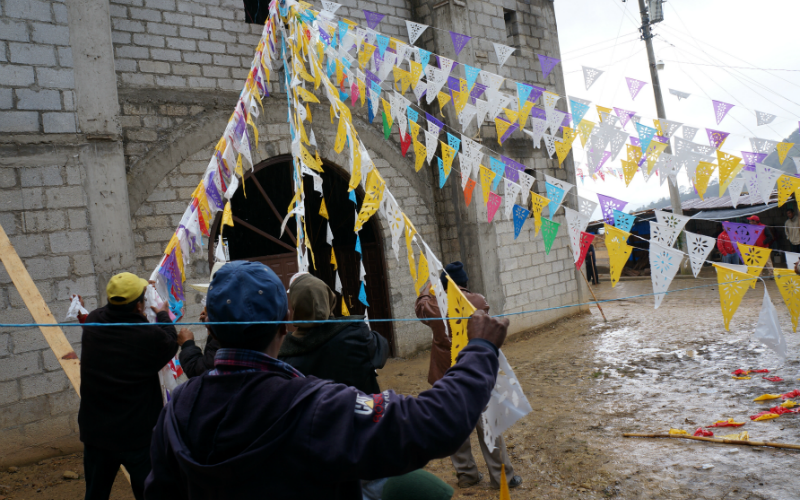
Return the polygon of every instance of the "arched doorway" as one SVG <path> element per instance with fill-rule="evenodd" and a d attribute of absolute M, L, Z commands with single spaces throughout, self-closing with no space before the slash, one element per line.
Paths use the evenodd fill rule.
<path fill-rule="evenodd" d="M 280 235 L 280 227 L 293 196 L 291 155 L 281 155 L 260 163 L 245 176 L 243 184 L 231 199 L 235 227 L 225 227 L 223 234 L 228 246 L 230 260 L 248 260 L 261 262 L 273 269 L 287 287 L 291 276 L 297 272 L 296 231 L 294 217 L 289 220 L 283 235 Z M 362 204 L 364 193 L 360 186 L 356 191 L 357 207 L 348 198 L 348 180 L 341 168 L 326 163 L 322 175 L 324 196 L 334 239 L 333 244 L 345 301 L 351 314 L 364 314 L 366 307 L 357 299 L 360 287 L 359 274 L 359 257 L 355 250 L 356 236 L 353 230 L 356 208 Z M 381 230 L 376 220 L 377 215 L 372 217 L 360 232 L 366 278 L 367 299 L 371 319 L 390 319 L 391 313 Z M 304 185 L 307 235 L 313 249 L 315 266 L 310 266 L 310 272 L 334 289 L 335 273 L 330 261 L 330 247 L 326 242 L 326 219 L 319 215 L 322 198 L 313 188 L 313 182 L 308 177 Z M 370 326 L 388 340 L 392 355 L 395 349 L 392 322 L 372 322 Z M 219 212 L 211 229 L 210 241 L 216 242 L 221 218 Z M 213 265 L 214 245 L 209 245 L 209 266 Z M 337 307 L 334 314 L 341 317 L 341 308 Z"/>

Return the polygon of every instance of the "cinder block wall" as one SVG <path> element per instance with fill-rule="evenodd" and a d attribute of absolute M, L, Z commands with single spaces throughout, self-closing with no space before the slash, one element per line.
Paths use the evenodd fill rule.
<path fill-rule="evenodd" d="M 98 301 L 87 224 L 86 199 L 82 188 L 81 169 L 71 162 L 68 154 L 28 157 L 28 161 L 39 161 L 47 166 L 23 166 L 16 168 L 0 168 L 0 222 L 57 320 L 64 320 L 71 293 L 82 294 L 88 309 L 96 308 Z M 1 328 L 0 333 L 0 463 L 33 460 L 47 454 L 71 451 L 78 448 L 76 418 L 79 399 L 38 328 Z M 32 318 L 5 269 L 0 265 L 0 314 L 4 323 L 32 323 Z M 65 333 L 79 356 L 81 328 L 64 328 Z M 14 155 L 20 153 L 3 147 L 2 156 Z"/>
<path fill-rule="evenodd" d="M 75 133 L 77 128 L 75 105 L 72 53 L 70 46 L 67 9 L 64 3 L 38 0 L 4 0 L 2 14 L 0 18 L 0 133 Z"/>

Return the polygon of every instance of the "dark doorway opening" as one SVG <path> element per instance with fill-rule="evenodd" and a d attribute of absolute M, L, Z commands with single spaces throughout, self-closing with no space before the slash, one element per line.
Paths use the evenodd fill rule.
<path fill-rule="evenodd" d="M 223 236 L 227 242 L 230 260 L 246 260 L 262 262 L 275 271 L 287 288 L 292 275 L 297 272 L 296 236 L 297 230 L 294 217 L 288 221 L 283 235 L 279 234 L 281 225 L 293 196 L 291 155 L 281 155 L 258 164 L 245 178 L 243 184 L 231 199 L 235 227 L 225 226 Z M 348 179 L 342 169 L 326 163 L 322 175 L 324 197 L 334 238 L 333 242 L 344 299 L 351 315 L 363 315 L 366 308 L 358 299 L 360 284 L 359 256 L 355 250 L 356 238 L 354 231 L 355 215 L 363 200 L 364 192 L 360 187 L 356 189 L 357 206 L 348 199 Z M 379 226 L 374 215 L 359 232 L 363 254 L 363 262 L 366 272 L 366 292 L 370 319 L 391 319 L 391 313 L 382 238 Z M 319 214 L 322 198 L 313 188 L 312 179 L 305 177 L 304 186 L 307 236 L 315 257 L 309 271 L 334 289 L 335 283 L 335 272 L 330 262 L 331 247 L 326 243 L 326 219 Z M 371 322 L 371 327 L 387 339 L 393 356 L 394 352 L 393 326 L 391 322 Z M 219 212 L 211 229 L 210 242 L 216 242 L 221 219 Z M 213 265 L 214 243 L 209 248 L 209 266 Z M 341 316 L 341 295 L 335 313 L 336 318 Z"/>

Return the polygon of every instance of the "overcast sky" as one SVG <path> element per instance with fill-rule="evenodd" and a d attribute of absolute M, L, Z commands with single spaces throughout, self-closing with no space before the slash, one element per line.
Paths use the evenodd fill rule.
<path fill-rule="evenodd" d="M 752 151 L 747 137 L 759 137 L 780 141 L 797 130 L 800 117 L 800 56 L 797 50 L 796 24 L 800 16 L 800 2 L 796 0 L 772 0 L 765 2 L 738 0 L 669 0 L 664 6 L 664 21 L 653 26 L 656 58 L 664 61 L 666 66 L 660 75 L 668 119 L 699 128 L 695 141 L 707 145 L 706 127 L 731 132 L 722 150 L 740 157 L 742 151 Z M 554 0 L 567 93 L 603 106 L 632 110 L 643 116 L 642 123 L 652 127 L 656 113 L 644 41 L 639 40 L 640 15 L 637 0 Z M 638 172 L 630 187 L 625 187 L 624 181 L 606 176 L 606 181 L 586 179 L 584 186 L 578 181 L 579 193 L 588 197 L 597 192 L 629 201 L 628 210 L 668 195 L 667 184 L 659 188 L 659 178 L 654 176 L 646 184 Z M 736 105 L 717 127 L 711 99 L 727 102 Z M 581 66 L 595 67 L 606 72 L 586 91 Z M 629 77 L 648 82 L 635 101 L 631 100 L 624 77 Z M 757 127 L 754 109 L 778 115 L 773 124 Z M 680 101 L 668 92 L 670 88 L 690 93 L 692 97 Z M 576 139 L 575 160 L 581 162 L 586 173 L 585 156 Z M 683 186 L 690 186 L 685 171 L 679 180 Z M 761 71 L 751 68 L 788 69 L 795 71 Z M 596 110 L 586 114 L 590 120 L 597 121 Z M 617 169 L 621 166 L 618 158 L 611 165 Z M 625 130 L 636 136 L 631 124 Z"/>

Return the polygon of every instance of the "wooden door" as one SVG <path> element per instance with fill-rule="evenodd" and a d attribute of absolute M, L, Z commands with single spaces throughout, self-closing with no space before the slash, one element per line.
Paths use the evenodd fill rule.
<path fill-rule="evenodd" d="M 292 275 L 297 272 L 296 239 L 297 229 L 293 218 L 288 221 L 284 233 L 280 233 L 281 224 L 292 195 L 291 156 L 285 155 L 257 165 L 251 174 L 246 175 L 244 185 L 233 197 L 232 204 L 235 225 L 224 230 L 231 260 L 248 260 L 262 262 L 274 270 L 287 288 Z M 330 263 L 331 247 L 326 242 L 327 229 L 329 222 L 334 236 L 333 247 L 338 265 L 338 272 L 343 288 L 334 316 L 341 316 L 341 298 L 345 300 L 350 314 L 363 315 L 366 308 L 358 299 L 360 288 L 360 262 L 363 258 L 355 251 L 356 237 L 353 228 L 356 211 L 363 199 L 363 190 L 356 191 L 357 205 L 348 199 L 348 183 L 336 169 L 326 165 L 323 176 L 323 191 L 329 217 L 328 221 L 318 214 L 323 197 L 313 189 L 312 181 L 305 182 L 306 234 L 314 256 L 309 272 L 324 281 L 331 289 L 335 291 L 335 271 Z M 381 232 L 375 215 L 359 233 L 366 276 L 366 291 L 370 319 L 391 319 L 391 311 Z M 371 322 L 371 327 L 387 339 L 392 355 L 394 351 L 393 326 L 391 322 Z M 219 213 L 211 230 L 211 241 L 216 241 L 221 216 Z M 209 265 L 213 265 L 213 245 L 209 245 Z"/>

